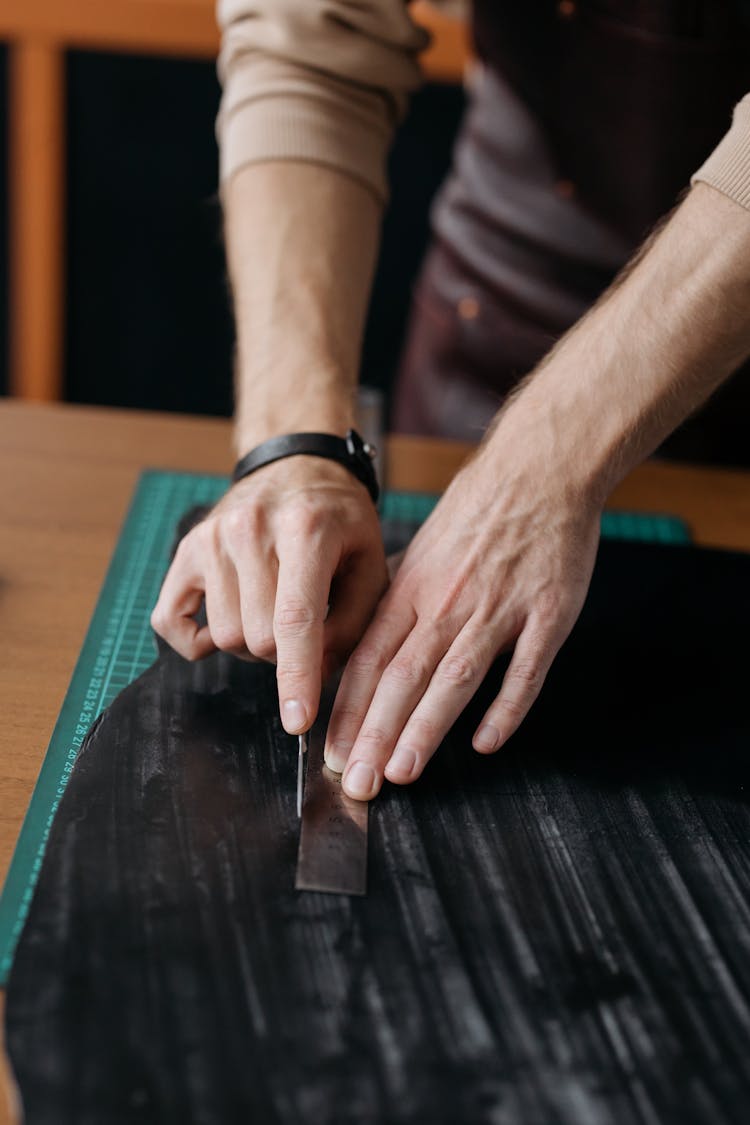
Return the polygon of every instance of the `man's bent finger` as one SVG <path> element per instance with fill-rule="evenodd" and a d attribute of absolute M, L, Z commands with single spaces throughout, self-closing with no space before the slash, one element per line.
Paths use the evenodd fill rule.
<path fill-rule="evenodd" d="M 552 662 L 560 646 L 561 641 L 540 631 L 529 621 L 517 640 L 512 659 L 505 674 L 500 692 L 486 713 L 473 738 L 474 749 L 483 754 L 494 753 L 511 736 L 520 725 L 538 696 Z"/>
<path fill-rule="evenodd" d="M 351 751 L 346 771 L 342 779 L 344 788 L 348 795 L 358 799 L 371 799 L 382 785 L 383 772 L 412 714 L 419 705 L 442 658 L 452 639 L 441 634 L 432 623 L 426 626 L 418 622 L 384 671 Z M 358 776 L 365 778 L 361 765 L 370 768 L 375 778 L 367 789 L 358 782 Z"/>
<path fill-rule="evenodd" d="M 368 554 L 363 553 L 350 562 L 343 574 L 336 576 L 331 593 L 331 604 L 325 624 L 324 646 L 326 654 L 330 654 L 339 667 L 343 664 L 362 637 L 373 616 L 378 603 L 387 585 L 385 566 L 381 565 Z"/>
<path fill-rule="evenodd" d="M 204 593 L 204 581 L 187 553 L 178 551 L 165 579 L 159 598 L 151 616 L 152 627 L 174 650 L 187 659 L 198 660 L 216 651 L 207 626 L 200 627 L 194 619 L 202 605 Z"/>
<path fill-rule="evenodd" d="M 329 768 L 337 772 L 344 770 L 352 748 L 369 708 L 383 672 L 416 623 L 416 612 L 412 606 L 394 605 L 390 591 L 384 599 L 369 627 L 347 663 L 336 697 L 326 738 L 325 759 Z"/>
<path fill-rule="evenodd" d="M 428 686 L 403 728 L 385 769 L 386 778 L 398 784 L 407 784 L 417 779 L 447 733 L 477 690 L 492 661 L 493 651 L 488 647 L 486 633 L 480 633 L 474 626 L 468 625 L 461 632 L 436 665 Z"/>
<path fill-rule="evenodd" d="M 212 641 L 219 650 L 238 656 L 247 656 L 241 616 L 237 575 L 233 564 L 226 555 L 216 554 L 209 559 L 206 576 L 205 601 L 207 622 Z"/>

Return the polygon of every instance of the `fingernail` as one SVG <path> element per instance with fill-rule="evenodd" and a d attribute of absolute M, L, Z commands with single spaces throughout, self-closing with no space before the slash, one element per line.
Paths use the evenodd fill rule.
<path fill-rule="evenodd" d="M 325 747 L 324 752 L 324 758 L 326 766 L 335 773 L 342 773 L 346 765 L 351 748 L 349 744 L 343 744 L 339 742 Z"/>
<path fill-rule="evenodd" d="M 305 728 L 307 716 L 305 708 L 301 702 L 297 700 L 288 700 L 283 703 L 282 712 L 283 724 L 288 733 L 301 733 Z"/>
<path fill-rule="evenodd" d="M 374 793 L 376 782 L 376 777 L 374 769 L 363 762 L 359 761 L 354 763 L 348 771 L 346 775 L 344 787 L 348 795 L 355 799 L 366 800 Z"/>
<path fill-rule="evenodd" d="M 407 748 L 397 748 L 389 762 L 386 768 L 386 774 L 391 778 L 407 779 L 411 777 L 416 765 L 416 754 Z"/>
<path fill-rule="evenodd" d="M 490 724 L 484 724 L 477 732 L 474 738 L 473 745 L 476 750 L 482 752 L 490 752 L 495 750 L 498 745 L 500 736 L 497 728 Z"/>

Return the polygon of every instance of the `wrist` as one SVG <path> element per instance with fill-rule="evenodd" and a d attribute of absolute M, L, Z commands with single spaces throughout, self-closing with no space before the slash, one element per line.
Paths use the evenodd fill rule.
<path fill-rule="evenodd" d="M 509 472 L 515 477 L 520 477 L 567 507 L 579 510 L 582 515 L 600 512 L 613 485 L 610 481 L 614 452 L 607 435 L 596 427 L 596 412 L 587 413 L 588 404 L 578 401 L 576 382 L 560 370 L 539 372 L 501 412 L 479 451 L 479 459 L 484 462 L 484 469 L 492 479 L 505 483 Z"/>
<path fill-rule="evenodd" d="M 316 432 L 342 436 L 355 425 L 355 387 L 343 380 L 323 379 L 309 374 L 293 379 L 280 381 L 273 396 L 259 392 L 242 396 L 236 415 L 234 430 L 234 448 L 238 457 L 242 457 L 252 449 L 269 439 L 293 433 Z M 285 394 L 277 394 L 285 386 Z"/>
<path fill-rule="evenodd" d="M 353 475 L 341 464 L 320 458 L 302 455 L 268 463 L 250 475 L 230 483 L 228 495 L 240 496 L 246 495 L 257 495 L 268 490 L 275 494 L 281 491 L 288 493 L 302 493 L 320 489 L 338 492 L 342 489 L 360 491 L 366 499 L 368 494 Z"/>
<path fill-rule="evenodd" d="M 291 411 L 283 416 L 273 417 L 266 416 L 255 418 L 246 425 L 235 424 L 233 445 L 238 459 L 268 440 L 290 434 L 305 432 L 323 433 L 343 437 L 354 423 L 349 414 L 320 411 L 310 411 L 300 417 L 296 411 Z"/>
<path fill-rule="evenodd" d="M 534 462 L 555 487 L 599 508 L 626 473 L 650 454 L 669 433 L 712 392 L 750 352 L 750 327 L 746 295 L 750 288 L 750 216 L 746 210 L 705 185 L 697 185 L 661 231 L 590 312 L 567 333 L 500 414 L 486 442 L 490 455 L 507 461 L 503 449 L 510 444 L 522 462 Z"/>
<path fill-rule="evenodd" d="M 341 465 L 367 489 L 373 501 L 377 504 L 379 489 L 374 464 L 375 450 L 351 427 L 343 437 L 323 432 L 306 431 L 272 437 L 252 449 L 238 461 L 231 476 L 235 483 L 276 462 L 299 457 L 320 459 Z"/>

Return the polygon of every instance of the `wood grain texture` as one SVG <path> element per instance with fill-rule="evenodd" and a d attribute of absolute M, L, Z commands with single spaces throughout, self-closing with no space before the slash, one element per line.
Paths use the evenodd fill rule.
<path fill-rule="evenodd" d="M 745 1122 L 750 1085 L 750 833 L 746 638 L 750 627 L 750 558 L 690 549 L 604 544 L 583 616 L 552 672 L 546 690 L 509 752 L 484 760 L 468 749 L 471 726 L 501 672 L 499 668 L 417 785 L 387 788 L 371 809 L 369 891 L 366 900 L 294 893 L 296 746 L 280 729 L 270 671 L 221 656 L 190 666 L 168 651 L 104 713 L 87 740 L 63 798 L 9 986 L 6 1038 L 31 1125 L 143 1122 L 470 1123 L 593 1125 Z"/>

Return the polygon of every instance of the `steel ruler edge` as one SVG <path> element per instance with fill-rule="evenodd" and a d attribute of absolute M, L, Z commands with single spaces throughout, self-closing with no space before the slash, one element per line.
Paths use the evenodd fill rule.
<path fill-rule="evenodd" d="M 223 476 L 147 469 L 141 474 L 121 530 L 24 819 L 0 899 L 0 987 L 6 982 L 16 945 L 29 908 L 53 820 L 78 752 L 90 725 L 120 691 L 149 667 L 157 655 L 148 620 L 167 566 L 178 518 L 191 506 L 214 503 L 227 487 L 228 479 Z M 691 542 L 685 522 L 670 516 L 608 511 L 602 518 L 602 535 L 609 538 L 678 544 Z M 385 492 L 380 503 L 381 519 L 413 525 L 423 522 L 434 508 L 437 496 L 421 493 Z"/>
<path fill-rule="evenodd" d="M 310 733 L 305 768 L 306 774 L 295 880 L 295 889 L 349 895 L 366 895 L 367 876 L 368 803 L 350 798 L 343 792 L 340 775 L 329 770 L 324 761 L 325 737 L 338 683 L 337 679 L 324 690 L 317 719 Z"/>

